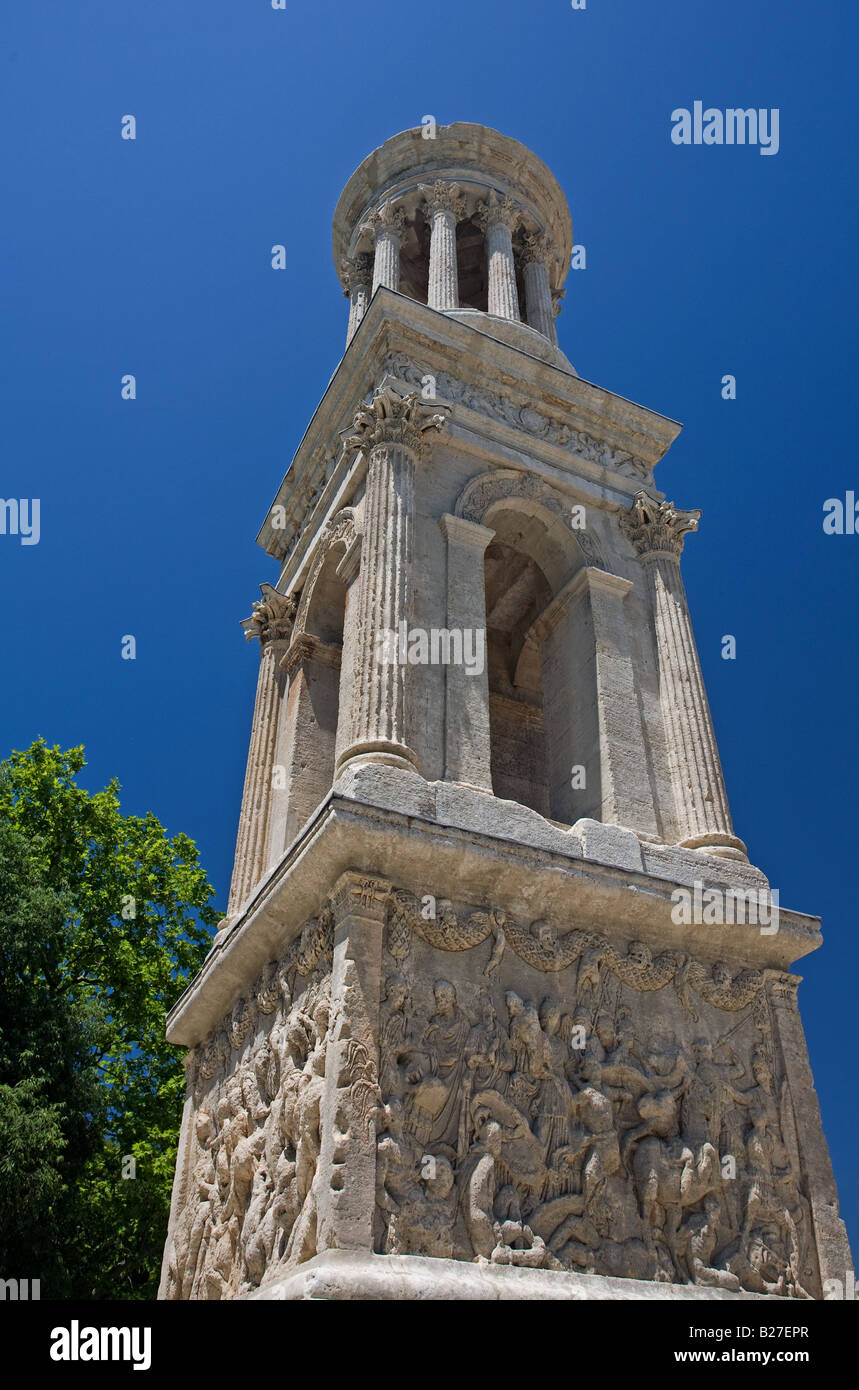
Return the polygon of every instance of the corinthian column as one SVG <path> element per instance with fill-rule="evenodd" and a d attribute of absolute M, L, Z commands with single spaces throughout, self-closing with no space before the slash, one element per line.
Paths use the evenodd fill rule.
<path fill-rule="evenodd" d="M 465 201 L 457 185 L 438 180 L 430 186 L 421 185 L 419 191 L 425 196 L 424 211 L 431 229 L 429 272 L 428 306 L 440 310 L 459 308 L 457 264 L 456 229 L 457 221 L 464 216 Z"/>
<path fill-rule="evenodd" d="M 489 202 L 479 210 L 478 218 L 486 233 L 489 276 L 488 295 L 488 313 L 514 321 L 520 321 L 519 307 L 512 242 L 512 233 L 522 213 L 513 200 L 508 197 L 502 197 L 494 190 L 490 193 Z"/>
<path fill-rule="evenodd" d="M 376 761 L 409 768 L 417 768 L 417 758 L 406 742 L 406 666 L 401 659 L 400 634 L 410 615 L 415 462 L 424 445 L 424 432 L 444 424 L 444 415 L 432 415 L 416 393 L 402 398 L 387 386 L 377 391 L 370 405 L 362 404 L 354 417 L 355 435 L 347 441 L 347 446 L 361 449 L 367 456 L 367 475 L 364 500 L 364 535 L 358 584 L 350 742 L 337 759 L 338 772 L 350 761 Z"/>
<path fill-rule="evenodd" d="M 719 756 L 680 569 L 680 557 L 686 533 L 697 529 L 700 511 L 677 511 L 672 503 L 656 501 L 641 491 L 620 525 L 635 546 L 649 578 L 654 618 L 661 706 L 666 736 L 670 771 L 675 795 L 677 827 L 682 845 L 727 858 L 745 859 L 745 846 L 734 834 Z"/>
<path fill-rule="evenodd" d="M 294 597 L 281 595 L 268 583 L 261 586 L 263 599 L 254 603 L 251 617 L 243 622 L 247 640 L 258 639 L 262 652 L 233 873 L 228 905 L 228 918 L 238 913 L 265 870 L 265 844 L 270 805 L 275 746 L 286 677 L 280 669 L 280 661 L 289 644 L 296 604 Z"/>
<path fill-rule="evenodd" d="M 369 254 L 363 253 L 344 263 L 342 274 L 345 284 L 344 295 L 348 295 L 350 304 L 346 343 L 347 348 L 363 317 L 369 302 L 373 275 L 373 259 Z"/>
<path fill-rule="evenodd" d="M 399 261 L 401 236 L 405 226 L 405 218 L 402 210 L 389 201 L 371 214 L 365 226 L 374 239 L 374 262 L 371 294 L 380 286 L 399 291 Z"/>
<path fill-rule="evenodd" d="M 522 258 L 525 289 L 527 323 L 556 345 L 557 333 L 555 325 L 555 315 L 549 275 L 549 265 L 552 254 L 552 242 L 546 235 L 541 233 L 525 237 L 525 246 Z"/>

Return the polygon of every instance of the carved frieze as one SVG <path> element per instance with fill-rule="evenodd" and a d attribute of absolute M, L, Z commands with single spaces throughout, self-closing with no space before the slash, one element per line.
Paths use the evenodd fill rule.
<path fill-rule="evenodd" d="M 528 405 L 519 405 L 503 394 L 464 382 L 446 373 L 435 373 L 437 394 L 439 398 L 506 424 L 535 438 L 559 446 L 584 459 L 632 477 L 649 478 L 653 469 L 646 461 L 597 439 L 583 431 L 573 429 L 562 421 L 548 416 Z M 385 371 L 409 384 L 420 387 L 427 371 L 411 361 L 404 353 L 390 355 L 385 364 Z"/>

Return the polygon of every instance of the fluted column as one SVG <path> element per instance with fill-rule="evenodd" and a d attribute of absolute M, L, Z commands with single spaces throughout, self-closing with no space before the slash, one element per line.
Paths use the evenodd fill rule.
<path fill-rule="evenodd" d="M 745 846 L 734 835 L 719 756 L 679 564 L 685 534 L 696 529 L 701 512 L 676 510 L 671 502 L 657 502 L 641 491 L 620 525 L 635 546 L 649 579 L 655 628 L 661 706 L 665 728 L 669 765 L 675 796 L 679 843 L 727 858 L 745 858 Z"/>
<path fill-rule="evenodd" d="M 254 603 L 252 616 L 243 623 L 247 640 L 258 638 L 261 650 L 260 667 L 233 873 L 228 905 L 228 918 L 238 913 L 264 872 L 266 836 L 270 805 L 275 749 L 279 719 L 287 678 L 280 668 L 280 661 L 288 646 L 296 607 L 294 597 L 280 594 L 266 583 L 261 588 L 263 599 Z"/>
<path fill-rule="evenodd" d="M 487 241 L 488 275 L 488 313 L 514 321 L 520 321 L 520 317 L 512 241 L 512 234 L 521 216 L 520 210 L 512 199 L 504 197 L 493 191 L 478 215 L 485 232 Z"/>
<path fill-rule="evenodd" d="M 404 211 L 388 201 L 381 208 L 370 215 L 365 227 L 372 235 L 374 243 L 373 276 L 371 294 L 380 286 L 399 291 L 399 262 L 401 237 L 405 226 Z"/>
<path fill-rule="evenodd" d="M 464 216 L 465 200 L 461 194 L 458 185 L 438 180 L 430 186 L 421 185 L 420 190 L 424 195 L 424 212 L 431 229 L 429 269 L 428 305 L 441 311 L 459 308 L 456 232 L 457 221 Z"/>
<path fill-rule="evenodd" d="M 442 427 L 444 415 L 432 415 L 416 393 L 402 398 L 387 386 L 377 391 L 370 405 L 361 405 L 354 419 L 355 434 L 346 444 L 363 450 L 368 458 L 364 505 L 364 531 L 358 587 L 351 725 L 351 741 L 338 758 L 337 771 L 351 761 L 373 761 L 414 768 L 418 761 L 406 741 L 406 679 L 409 668 L 400 658 L 399 634 L 410 617 L 412 551 L 414 518 L 414 469 L 426 429 Z"/>
<path fill-rule="evenodd" d="M 350 303 L 346 343 L 347 348 L 363 317 L 369 302 L 373 277 L 373 259 L 369 254 L 361 253 L 351 260 L 346 261 L 343 267 L 342 277 L 345 282 L 344 294 L 348 295 Z"/>
<path fill-rule="evenodd" d="M 528 324 L 552 342 L 557 345 L 557 333 L 555 323 L 555 314 L 549 274 L 549 265 L 552 254 L 552 241 L 544 234 L 526 236 L 522 259 L 526 302 L 526 315 Z"/>

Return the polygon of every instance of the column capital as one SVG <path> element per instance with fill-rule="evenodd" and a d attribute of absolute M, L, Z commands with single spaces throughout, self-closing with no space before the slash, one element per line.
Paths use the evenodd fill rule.
<path fill-rule="evenodd" d="M 485 232 L 493 225 L 500 224 L 506 227 L 511 233 L 515 230 L 522 218 L 522 208 L 508 195 L 502 195 L 493 189 L 489 194 L 487 202 L 478 206 L 476 217 L 479 224 Z"/>
<path fill-rule="evenodd" d="M 423 208 L 428 220 L 438 211 L 445 211 L 453 215 L 456 220 L 460 220 L 464 217 L 466 206 L 465 198 L 458 184 L 442 180 L 435 180 L 431 185 L 420 184 L 418 190 L 423 197 Z"/>
<path fill-rule="evenodd" d="M 480 524 L 452 514 L 446 513 L 439 520 L 440 529 L 447 540 L 466 546 L 481 552 L 485 550 L 495 535 L 495 531 Z"/>
<path fill-rule="evenodd" d="M 259 586 L 263 597 L 253 603 L 251 616 L 241 622 L 247 641 L 257 638 L 261 648 L 274 641 L 288 641 L 292 631 L 298 601 L 294 595 L 283 595 L 266 582 Z"/>
<path fill-rule="evenodd" d="M 355 257 L 344 260 L 341 266 L 341 279 L 344 285 L 344 296 L 348 297 L 357 289 L 369 289 L 372 283 L 373 273 L 373 257 L 368 253 L 359 253 Z"/>
<path fill-rule="evenodd" d="M 528 233 L 524 236 L 520 258 L 523 266 L 533 263 L 540 263 L 548 266 L 555 257 L 555 248 L 553 240 L 544 232 Z"/>
<path fill-rule="evenodd" d="M 679 562 L 686 534 L 696 530 L 702 513 L 698 510 L 683 511 L 675 508 L 674 503 L 666 501 L 658 502 L 642 490 L 635 497 L 631 507 L 620 519 L 621 530 L 633 544 L 643 560 L 662 553 Z"/>
<path fill-rule="evenodd" d="M 431 407 L 422 401 L 417 392 L 402 397 L 390 387 L 384 386 L 376 390 L 371 403 L 361 402 L 353 419 L 353 428 L 356 432 L 345 441 L 346 449 L 359 449 L 369 453 L 378 446 L 401 445 L 417 456 L 425 445 L 424 434 L 431 429 L 441 430 L 447 420 L 444 414 L 431 414 Z"/>
<path fill-rule="evenodd" d="M 375 242 L 382 233 L 394 236 L 399 240 L 405 228 L 405 214 L 403 209 L 392 200 L 388 200 L 379 208 L 372 211 L 364 221 L 361 230 L 370 232 Z"/>

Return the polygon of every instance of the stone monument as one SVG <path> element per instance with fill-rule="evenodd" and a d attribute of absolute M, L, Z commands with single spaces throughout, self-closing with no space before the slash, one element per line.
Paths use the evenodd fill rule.
<path fill-rule="evenodd" d="M 260 670 L 228 911 L 201 971 L 169 1015 L 168 1038 L 187 1047 L 187 1093 L 160 1296 L 170 1299 L 291 1298 L 816 1298 L 851 1266 L 797 1005 L 793 962 L 821 944 L 818 919 L 782 908 L 734 831 L 680 569 L 681 550 L 700 513 L 676 508 L 656 487 L 653 470 L 680 431 L 677 423 L 580 378 L 558 345 L 555 324 L 573 244 L 569 209 L 551 172 L 523 145 L 477 124 L 399 133 L 363 161 L 341 195 L 334 218 L 333 256 L 349 306 L 347 345 L 257 538 L 282 569 L 243 625 L 260 650 Z"/>

